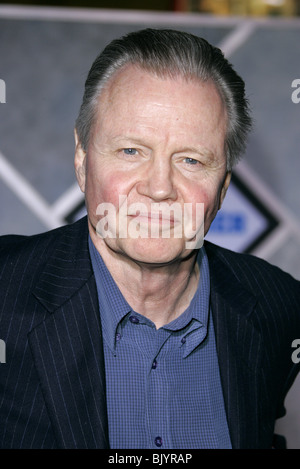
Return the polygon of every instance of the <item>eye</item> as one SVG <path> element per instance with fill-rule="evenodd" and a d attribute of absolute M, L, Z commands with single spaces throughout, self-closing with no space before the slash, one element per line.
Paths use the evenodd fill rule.
<path fill-rule="evenodd" d="M 183 161 L 189 165 L 196 165 L 200 162 L 199 161 L 193 158 L 189 157 L 188 157 L 184 159 L 185 160 Z"/>
<path fill-rule="evenodd" d="M 123 151 L 126 155 L 133 156 L 137 154 L 137 150 L 134 148 L 127 148 L 123 149 Z"/>

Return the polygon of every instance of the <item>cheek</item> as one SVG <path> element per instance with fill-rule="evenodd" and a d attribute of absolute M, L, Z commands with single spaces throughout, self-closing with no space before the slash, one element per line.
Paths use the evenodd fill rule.
<path fill-rule="evenodd" d="M 196 203 L 200 203 L 204 204 L 204 216 L 206 228 L 210 224 L 217 213 L 219 205 L 219 192 L 213 183 L 207 185 L 194 191 L 193 196 L 193 200 L 194 204 Z"/>
<path fill-rule="evenodd" d="M 106 202 L 112 203 L 116 208 L 119 203 L 119 194 L 127 194 L 126 190 L 127 180 L 119 173 L 105 170 L 105 168 L 101 168 L 89 167 L 87 175 L 86 196 L 89 207 L 95 207 L 101 203 Z"/>
<path fill-rule="evenodd" d="M 209 210 L 211 210 L 211 208 L 214 204 L 216 198 L 214 192 L 213 187 L 208 184 L 206 184 L 202 186 L 204 187 L 198 187 L 192 188 L 189 192 L 188 196 L 185 201 L 189 201 L 195 204 L 196 203 L 203 203 L 204 205 L 204 209 L 205 213 Z"/>

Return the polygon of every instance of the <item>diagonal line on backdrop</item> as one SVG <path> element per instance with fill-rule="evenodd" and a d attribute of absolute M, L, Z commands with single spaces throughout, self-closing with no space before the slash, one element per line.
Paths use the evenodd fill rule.
<path fill-rule="evenodd" d="M 231 31 L 230 31 L 218 45 L 218 46 L 223 52 L 226 57 L 228 57 L 233 54 L 236 50 L 244 44 L 253 33 L 257 26 L 257 22 L 253 20 L 246 20 L 241 22 Z"/>
<path fill-rule="evenodd" d="M 44 223 L 47 228 L 52 229 L 60 226 L 64 223 L 62 219 L 54 214 L 50 206 L 43 198 L 30 184 L 7 160 L 0 151 L 0 177 L 6 184 L 19 198 L 23 203 L 27 205 L 32 212 Z"/>
<path fill-rule="evenodd" d="M 56 216 L 63 219 L 76 207 L 84 200 L 84 196 L 79 187 L 77 183 L 75 183 L 64 192 L 55 202 L 51 207 L 52 214 Z"/>

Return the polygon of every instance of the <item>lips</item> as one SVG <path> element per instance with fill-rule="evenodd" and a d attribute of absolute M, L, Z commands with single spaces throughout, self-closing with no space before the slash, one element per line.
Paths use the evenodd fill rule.
<path fill-rule="evenodd" d="M 144 212 L 138 213 L 130 213 L 129 211 L 128 215 L 129 217 L 144 221 L 156 223 L 167 223 L 171 225 L 172 223 L 172 225 L 177 222 L 179 221 L 169 214 L 165 214 L 158 212 L 154 213 L 156 212 L 142 213 Z"/>

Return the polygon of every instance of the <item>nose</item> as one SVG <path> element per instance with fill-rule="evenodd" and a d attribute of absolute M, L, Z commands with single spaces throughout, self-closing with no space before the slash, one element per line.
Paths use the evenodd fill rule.
<path fill-rule="evenodd" d="M 174 201 L 177 197 L 177 193 L 174 181 L 174 171 L 172 167 L 172 162 L 162 157 L 156 157 L 151 160 L 147 166 L 137 186 L 137 190 L 139 194 L 150 198 L 156 202 L 170 200 Z"/>

